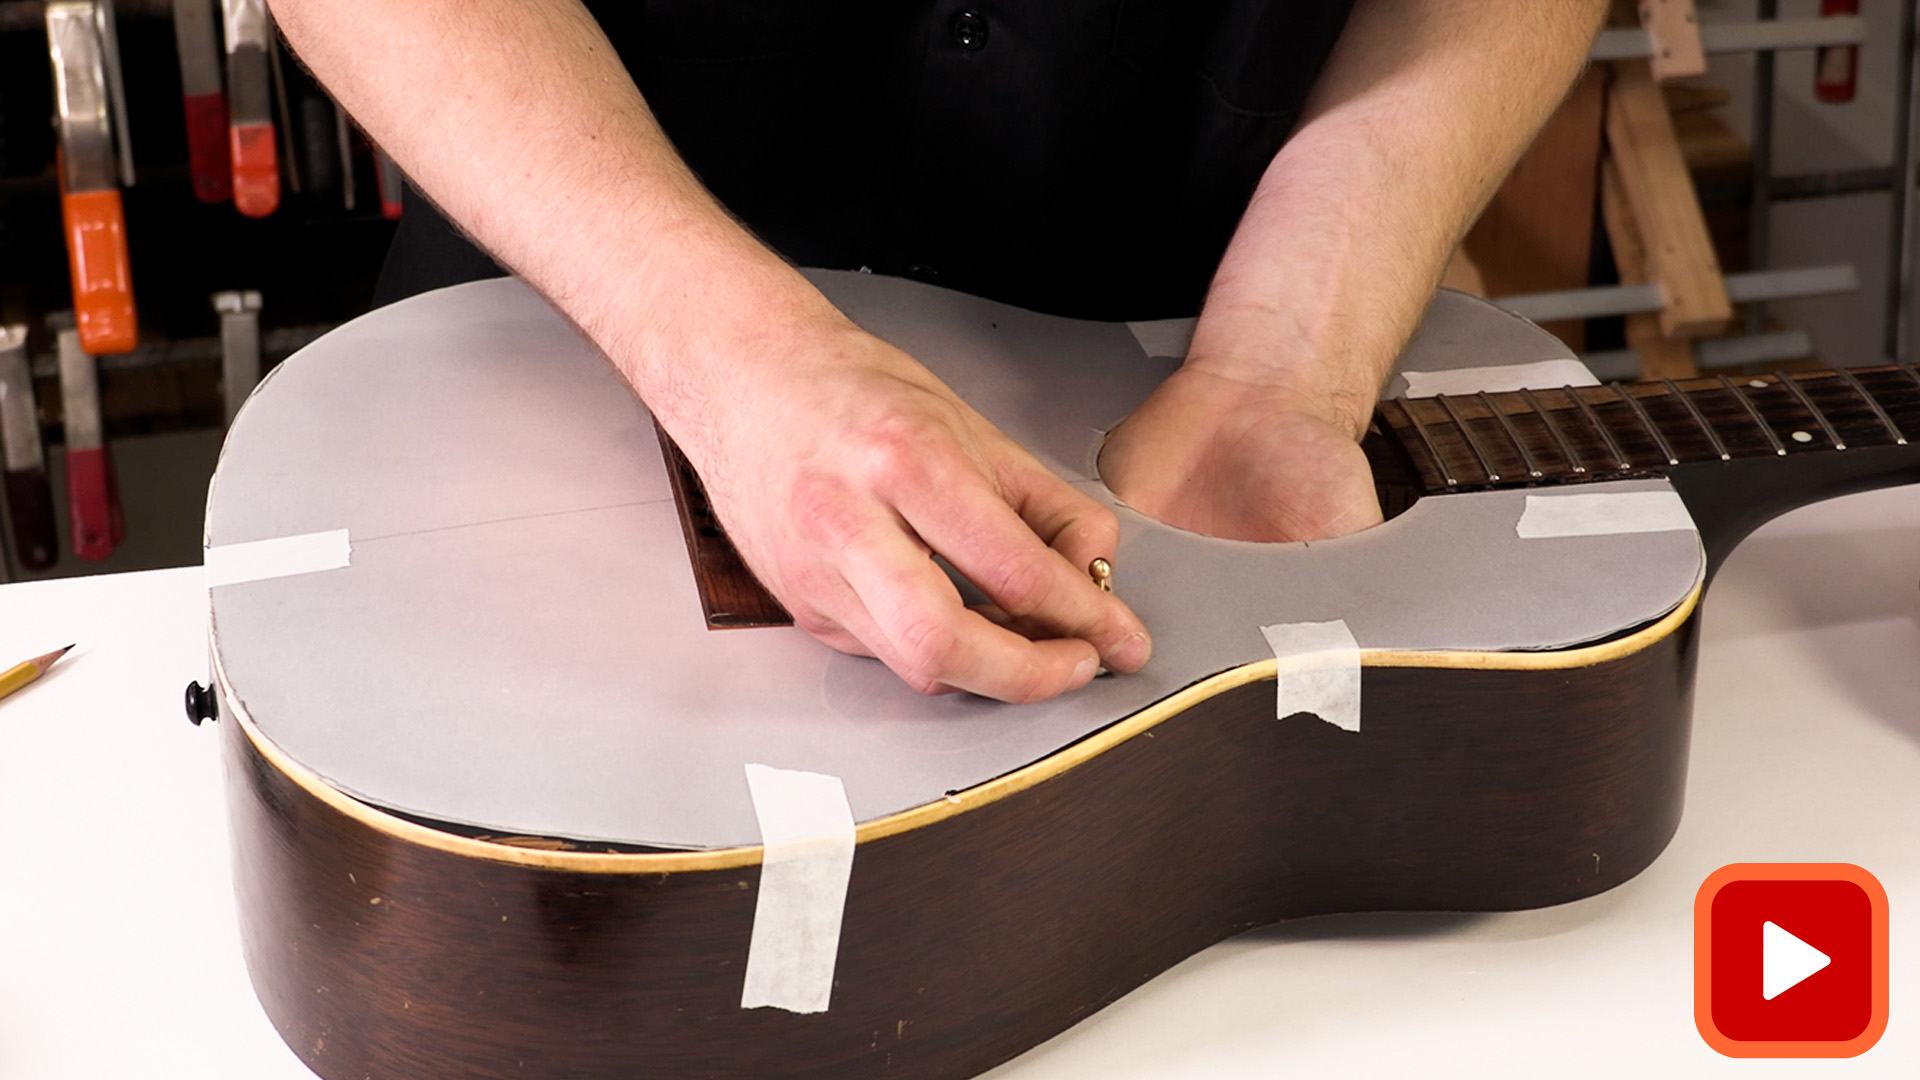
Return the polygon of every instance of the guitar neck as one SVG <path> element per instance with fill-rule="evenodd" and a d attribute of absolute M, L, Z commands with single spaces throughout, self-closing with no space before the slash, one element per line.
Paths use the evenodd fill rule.
<path fill-rule="evenodd" d="M 1741 538 L 1769 518 L 1799 505 L 1861 489 L 1920 480 L 1920 372 L 1908 366 L 1677 380 L 1382 401 L 1375 426 L 1397 450 L 1401 471 L 1417 496 L 1639 477 L 1669 477 L 1690 504 L 1714 564 Z"/>

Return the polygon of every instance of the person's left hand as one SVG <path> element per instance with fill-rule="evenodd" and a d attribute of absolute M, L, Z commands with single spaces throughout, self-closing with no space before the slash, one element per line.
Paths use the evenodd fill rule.
<path fill-rule="evenodd" d="M 1382 516 L 1367 461 L 1347 421 L 1334 403 L 1313 400 L 1289 388 L 1248 383 L 1188 366 L 1174 373 L 1109 436 L 1099 456 L 1099 473 L 1119 498 L 1139 512 L 1189 531 L 1242 540 L 1285 541 L 1320 539 L 1356 532 L 1380 523 Z"/>

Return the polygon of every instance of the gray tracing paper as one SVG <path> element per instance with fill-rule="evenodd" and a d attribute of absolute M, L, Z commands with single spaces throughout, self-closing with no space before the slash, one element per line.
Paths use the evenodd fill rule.
<path fill-rule="evenodd" d="M 1672 611 L 1702 578 L 1698 537 L 1687 531 L 1520 540 L 1524 491 L 1425 498 L 1401 517 L 1360 535 L 1309 544 L 1255 544 L 1190 535 L 1116 506 L 1122 525 L 1115 585 L 1157 635 L 1150 667 L 1037 706 L 1009 706 L 967 696 L 920 697 L 877 662 L 840 655 L 791 628 L 706 630 L 649 415 L 603 358 L 524 284 L 500 279 L 430 293 L 358 318 L 293 356 L 262 384 L 234 423 L 210 493 L 207 539 L 214 546 L 347 528 L 350 566 L 213 588 L 213 642 L 230 694 L 284 752 L 344 791 L 380 807 L 501 832 L 693 848 L 756 844 L 760 836 L 742 769 L 747 762 L 841 777 L 857 821 L 911 808 L 1025 766 L 1206 676 L 1271 657 L 1261 626 L 1344 620 L 1362 649 L 1541 650 L 1603 639 Z M 857 321 L 915 355 L 1063 477 L 1114 506 L 1091 466 L 1098 440 L 1177 363 L 1148 356 L 1129 327 L 1047 317 L 910 282 L 852 273 L 817 273 L 814 280 Z M 1442 294 L 1404 361 L 1420 371 L 1565 358 L 1559 343 L 1515 317 L 1456 294 Z M 1670 491 L 1662 480 L 1607 484 L 1618 491 Z"/>

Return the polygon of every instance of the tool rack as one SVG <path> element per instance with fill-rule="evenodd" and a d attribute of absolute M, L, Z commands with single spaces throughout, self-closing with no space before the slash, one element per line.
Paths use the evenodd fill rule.
<path fill-rule="evenodd" d="M 0 0 L 0 425 L 10 491 L 46 484 L 47 447 L 90 432 L 104 460 L 110 442 L 126 434 L 222 426 L 262 372 L 316 335 L 363 310 L 398 211 L 398 175 L 281 48 L 262 0 Z M 1623 283 L 1588 288 L 1584 257 L 1570 286 L 1500 296 L 1497 301 L 1540 322 L 1625 315 L 1632 353 L 1591 356 L 1602 368 L 1662 376 L 1804 356 L 1813 349 L 1804 331 L 1767 329 L 1766 302 L 1858 289 L 1853 266 L 1770 267 L 1769 207 L 1777 200 L 1890 189 L 1893 201 L 1884 325 L 1887 356 L 1906 359 L 1914 267 L 1911 193 L 1916 178 L 1914 0 L 1901 0 L 1896 159 L 1892 167 L 1781 178 L 1772 175 L 1772 52 L 1784 49 L 1849 49 L 1865 38 L 1860 17 L 1776 19 L 1776 0 L 1760 0 L 1757 22 L 1699 24 L 1690 0 L 1641 0 L 1635 22 L 1601 32 L 1592 54 L 1605 73 L 1574 92 L 1608 157 L 1591 181 Z M 1707 54 L 1755 53 L 1753 177 L 1743 190 L 1708 194 L 1751 200 L 1750 271 L 1722 275 L 1701 223 L 1701 194 L 1684 175 L 1659 81 L 1703 69 Z M 121 274 L 89 279 L 67 266 L 76 194 L 124 209 L 86 236 L 117 238 Z M 48 539 L 54 500 L 14 493 L 7 537 L 13 565 L 32 569 L 59 555 Z M 90 554 L 112 550 L 115 509 L 110 460 L 87 493 L 69 489 L 67 502 L 90 501 Z M 1745 334 L 1710 337 L 1731 320 L 1734 304 L 1745 304 Z M 128 318 L 101 320 L 102 302 L 123 303 Z M 65 142 L 67 169 L 56 172 L 56 146 Z"/>
<path fill-rule="evenodd" d="M 1861 283 L 1853 265 L 1772 267 L 1771 208 L 1778 201 L 1885 191 L 1892 193 L 1882 334 L 1886 360 L 1908 360 L 1914 268 L 1913 192 L 1916 174 L 1914 0 L 1901 0 L 1893 165 L 1785 177 L 1773 175 L 1775 52 L 1805 48 L 1839 60 L 1850 94 L 1857 48 L 1866 38 L 1866 22 L 1855 13 L 1826 18 L 1777 19 L 1777 0 L 1760 0 L 1755 22 L 1699 23 L 1690 0 L 1644 0 L 1637 8 L 1638 26 L 1615 26 L 1600 33 L 1591 55 L 1607 69 L 1605 155 L 1597 196 L 1622 284 L 1510 294 L 1494 298 L 1504 306 L 1539 322 L 1625 316 L 1628 350 L 1586 355 L 1603 375 L 1680 377 L 1711 369 L 1775 363 L 1809 356 L 1815 349 L 1806 331 L 1768 329 L 1767 302 L 1856 291 Z M 1686 177 L 1670 120 L 1660 102 L 1660 81 L 1704 72 L 1706 55 L 1753 53 L 1752 178 L 1745 183 L 1698 191 Z M 1751 270 L 1724 276 L 1706 238 L 1702 203 L 1747 201 L 1750 217 L 1747 245 Z M 1739 335 L 1714 337 L 1731 323 L 1734 303 L 1745 305 Z M 1881 357 L 1859 357 L 1853 362 L 1876 363 Z"/>
<path fill-rule="evenodd" d="M 110 451 L 127 436 L 219 430 L 265 369 L 321 332 L 365 310 L 398 213 L 397 175 L 281 45 L 262 0 L 0 0 L 0 424 L 7 478 L 0 576 L 47 572 L 53 563 L 106 557 L 123 534 Z M 96 455 L 101 466 L 90 481 L 76 448 Z"/>

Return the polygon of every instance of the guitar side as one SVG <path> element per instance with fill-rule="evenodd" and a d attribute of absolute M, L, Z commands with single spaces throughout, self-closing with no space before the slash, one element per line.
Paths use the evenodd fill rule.
<path fill-rule="evenodd" d="M 1272 663 L 1251 665 L 1212 678 L 1010 775 L 860 827 L 831 1007 L 817 1016 L 739 1007 L 759 874 L 759 848 L 651 854 L 532 849 L 454 835 L 369 807 L 329 787 L 267 742 L 229 694 L 223 716 L 243 939 L 253 982 L 280 1033 L 310 1067 L 327 1078 L 429 1076 L 970 1077 L 1052 1036 L 1210 943 L 1274 920 L 1348 910 L 1517 910 L 1571 901 L 1615 886 L 1650 864 L 1677 827 L 1685 778 L 1698 592 L 1665 619 L 1605 644 L 1543 653 L 1368 653 L 1363 671 L 1364 739 L 1305 715 L 1275 720 Z"/>

